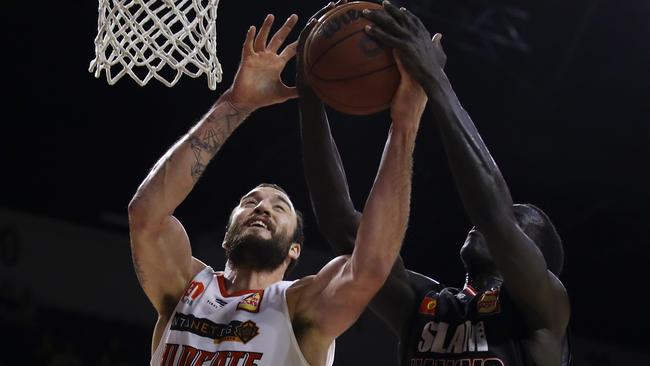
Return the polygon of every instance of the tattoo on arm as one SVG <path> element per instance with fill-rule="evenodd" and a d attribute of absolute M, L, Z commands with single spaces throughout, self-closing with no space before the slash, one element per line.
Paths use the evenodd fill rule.
<path fill-rule="evenodd" d="M 197 134 L 190 135 L 188 141 L 195 158 L 194 164 L 192 164 L 190 173 L 195 184 L 203 174 L 207 166 L 207 164 L 222 146 L 228 137 L 234 130 L 242 119 L 239 112 L 234 112 L 218 118 L 213 116 L 209 116 L 206 121 L 207 124 L 216 126 L 207 127 L 200 138 Z"/>

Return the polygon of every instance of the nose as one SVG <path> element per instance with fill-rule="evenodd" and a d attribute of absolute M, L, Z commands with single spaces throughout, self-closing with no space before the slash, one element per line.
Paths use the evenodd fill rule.
<path fill-rule="evenodd" d="M 255 214 L 266 215 L 270 215 L 271 211 L 271 204 L 266 200 L 261 200 L 256 206 L 254 209 Z"/>

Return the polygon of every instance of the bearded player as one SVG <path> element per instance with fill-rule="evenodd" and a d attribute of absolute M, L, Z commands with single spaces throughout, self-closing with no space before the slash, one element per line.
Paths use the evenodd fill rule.
<path fill-rule="evenodd" d="M 298 91 L 283 84 L 279 75 L 296 51 L 296 42 L 277 52 L 298 20 L 293 14 L 268 42 L 273 17 L 269 15 L 257 34 L 255 27 L 250 27 L 243 46 L 241 63 L 232 85 L 217 101 L 204 118 L 163 155 L 138 189 L 129 206 L 129 216 L 133 261 L 141 286 L 158 313 L 153 339 L 151 365 L 281 366 L 332 365 L 335 338 L 353 324 L 386 279 L 397 256 L 405 231 L 409 211 L 412 157 L 418 125 L 426 100 L 423 89 L 405 73 L 393 101 L 392 110 L 393 120 L 375 182 L 361 218 L 354 250 L 351 254 L 333 259 L 316 274 L 294 282 L 282 281 L 287 270 L 300 256 L 302 239 L 300 215 L 286 193 L 277 186 L 262 184 L 244 195 L 232 212 L 223 244 L 227 258 L 225 271 L 217 272 L 193 256 L 187 234 L 173 212 L 190 192 L 210 161 L 234 130 L 256 109 L 295 98 Z"/>

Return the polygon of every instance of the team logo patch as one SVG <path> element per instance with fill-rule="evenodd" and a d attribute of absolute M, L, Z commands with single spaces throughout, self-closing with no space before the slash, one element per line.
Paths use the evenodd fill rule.
<path fill-rule="evenodd" d="M 191 306 L 198 297 L 204 292 L 205 288 L 202 282 L 192 281 L 188 287 L 182 298 L 182 302 L 186 304 Z"/>
<path fill-rule="evenodd" d="M 214 343 L 218 344 L 229 341 L 234 342 L 241 342 L 245 344 L 247 343 L 256 336 L 259 335 L 259 329 L 256 324 L 252 321 L 248 320 L 240 324 L 233 329 L 233 336 L 227 336 L 214 339 Z"/>
<path fill-rule="evenodd" d="M 425 297 L 422 302 L 418 311 L 422 314 L 428 315 L 435 316 L 436 312 L 437 304 L 437 298 Z"/>
<path fill-rule="evenodd" d="M 262 300 L 264 291 L 263 290 L 251 294 L 245 297 L 241 300 L 237 306 L 237 310 L 242 310 L 250 312 L 255 313 L 259 312 L 260 305 Z"/>
<path fill-rule="evenodd" d="M 245 344 L 260 334 L 259 329 L 255 322 L 248 320 L 244 322 L 234 320 L 227 324 L 221 324 L 215 323 L 208 319 L 204 318 L 197 318 L 190 314 L 175 313 L 170 329 L 175 331 L 188 332 L 195 334 L 199 336 L 209 338 L 213 340 L 215 344 L 219 344 L 223 342 L 237 342 Z"/>
<path fill-rule="evenodd" d="M 492 289 L 494 290 L 487 291 L 482 294 L 481 297 L 477 303 L 477 311 L 479 315 L 487 315 L 496 314 L 500 312 L 499 289 Z"/>

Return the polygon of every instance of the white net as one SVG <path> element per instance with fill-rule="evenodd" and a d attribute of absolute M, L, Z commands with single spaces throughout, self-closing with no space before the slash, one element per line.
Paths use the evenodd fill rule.
<path fill-rule="evenodd" d="M 154 78 L 170 87 L 176 84 L 183 74 L 195 78 L 203 74 L 207 75 L 209 89 L 215 90 L 217 83 L 221 81 L 222 71 L 216 53 L 216 27 L 217 11 L 219 0 L 99 0 L 98 34 L 95 40 L 95 59 L 91 61 L 89 69 L 98 79 L 104 70 L 109 85 L 114 85 L 122 76 L 129 74 L 141 87 Z"/>

